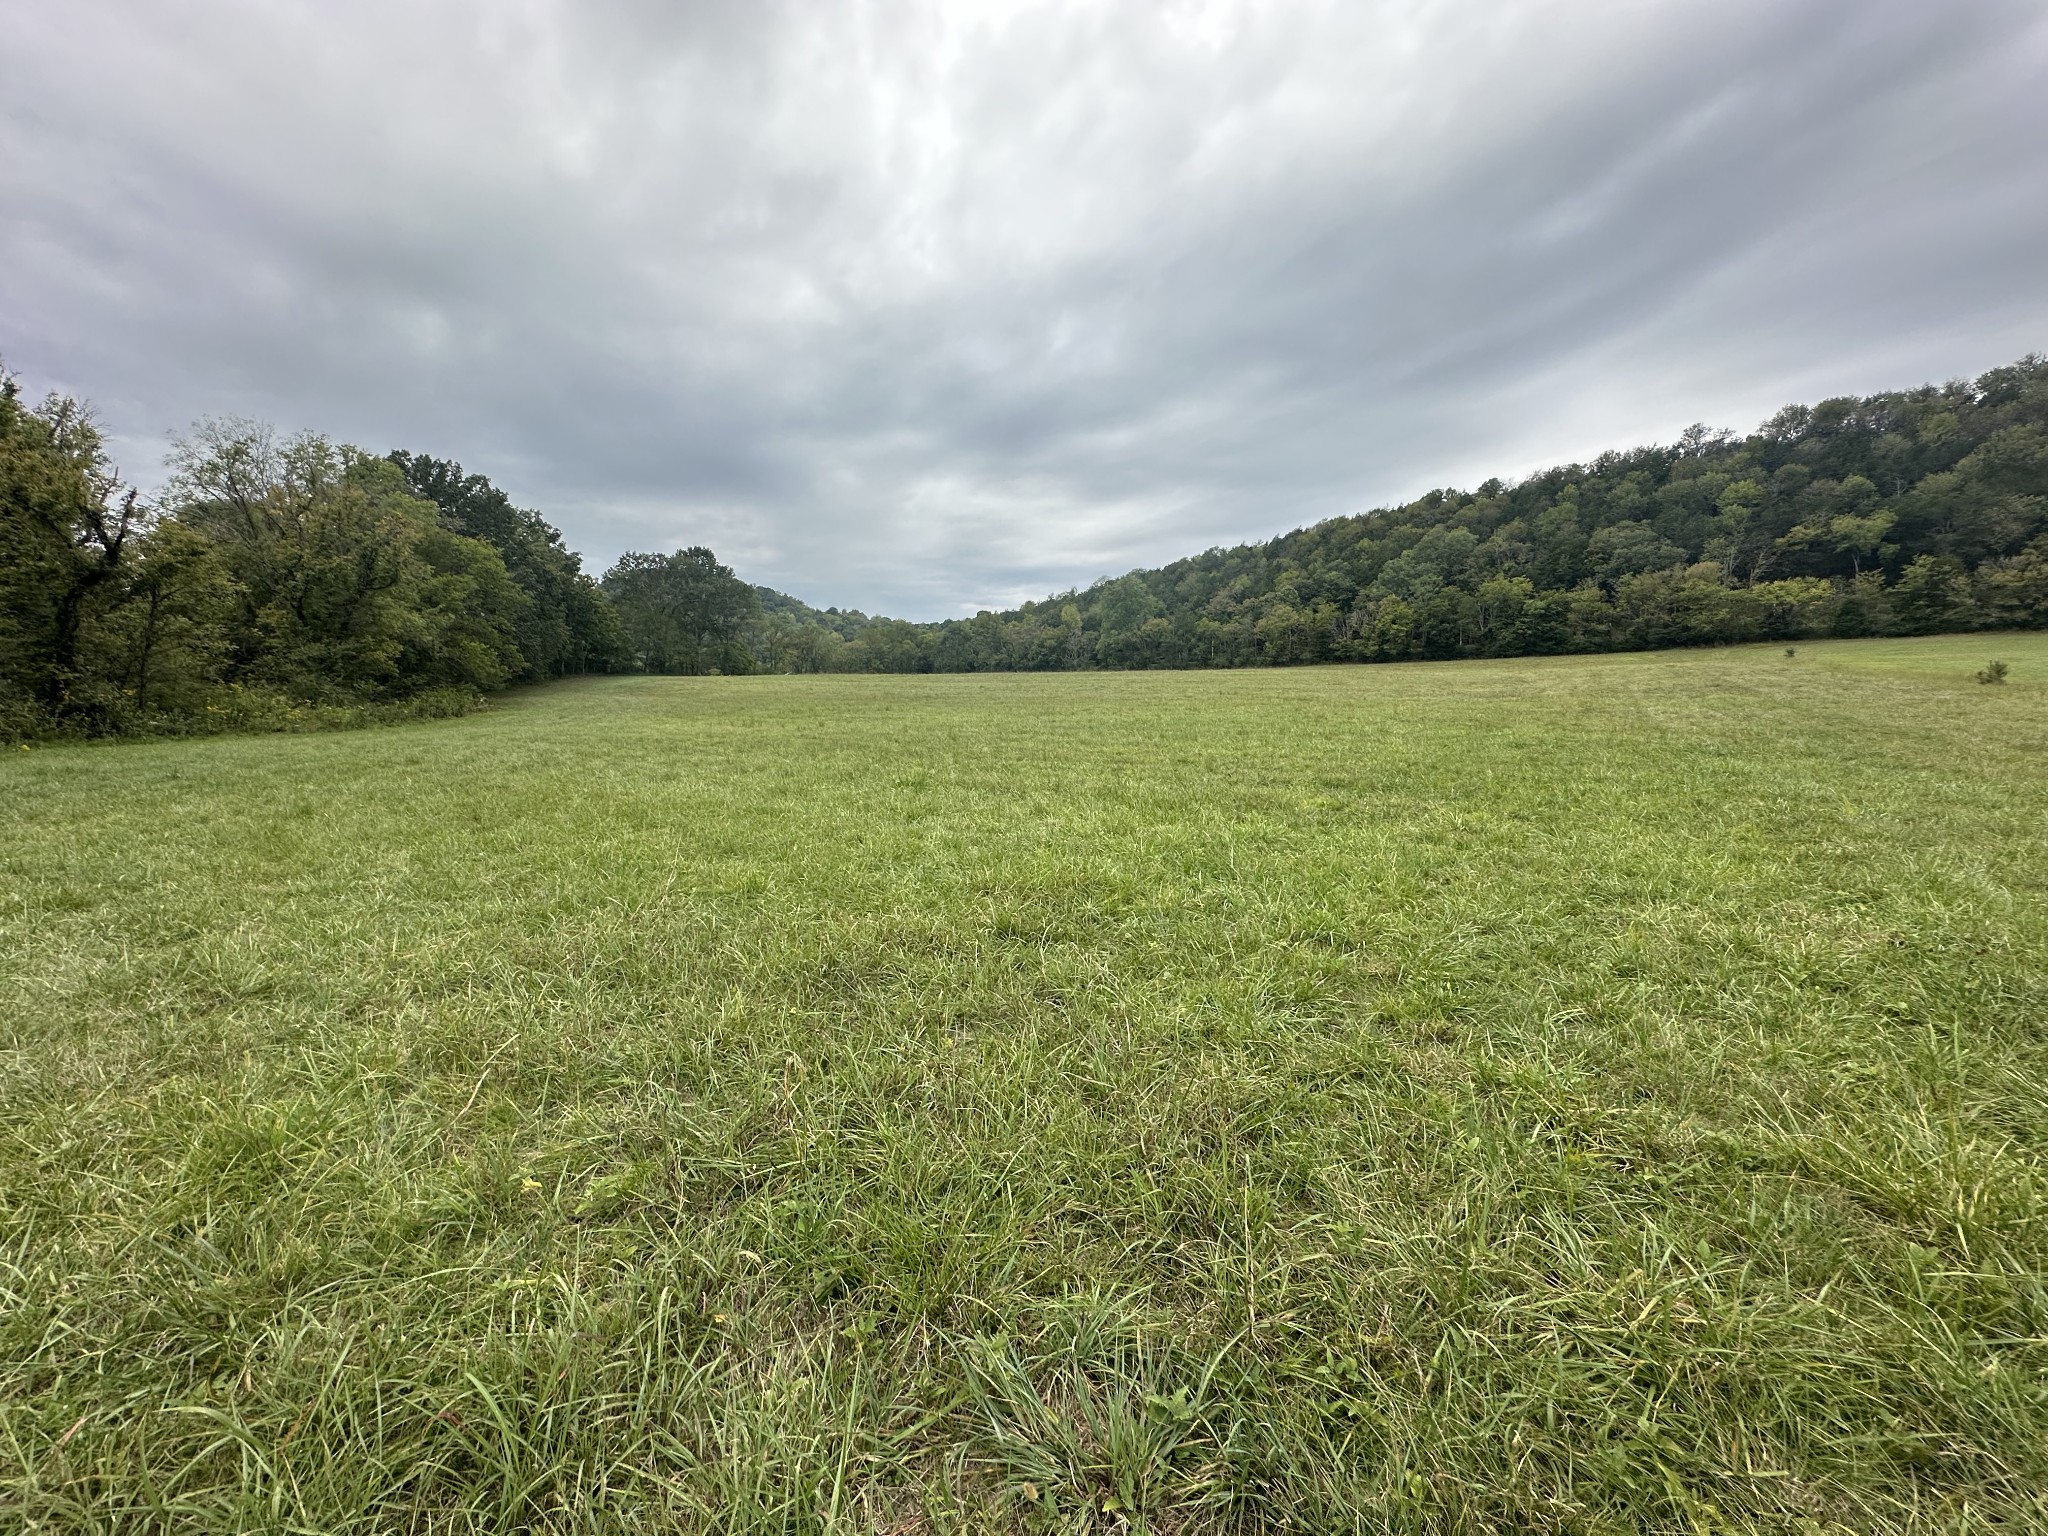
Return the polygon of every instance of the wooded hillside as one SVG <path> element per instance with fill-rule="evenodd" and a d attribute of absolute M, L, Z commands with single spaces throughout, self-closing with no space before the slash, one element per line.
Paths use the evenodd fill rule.
<path fill-rule="evenodd" d="M 1466 491 L 1438 490 L 1404 506 L 1337 518 L 1265 542 L 1217 550 L 1003 612 L 916 628 L 914 645 L 867 657 L 879 669 L 977 670 L 1270 665 L 1578 652 L 1758 640 L 2048 625 L 2048 360 L 2036 355 L 1972 381 L 1786 408 L 1747 437 L 1695 427 L 1670 446 L 1642 448 Z"/>

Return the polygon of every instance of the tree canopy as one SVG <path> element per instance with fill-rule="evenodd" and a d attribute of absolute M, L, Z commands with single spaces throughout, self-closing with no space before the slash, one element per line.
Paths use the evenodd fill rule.
<path fill-rule="evenodd" d="M 175 446 L 166 491 L 148 503 L 114 471 L 90 410 L 62 395 L 28 406 L 11 376 L 0 374 L 0 730 L 12 735 L 293 726 L 454 709 L 507 683 L 618 663 L 623 656 L 611 607 L 543 519 L 515 509 L 486 481 L 440 461 L 405 455 L 379 456 L 308 433 L 280 438 L 260 422 L 204 421 Z"/>
<path fill-rule="evenodd" d="M 520 652 L 519 681 L 536 680 L 614 667 L 624 661 L 626 650 L 616 617 L 596 583 L 582 569 L 580 557 L 566 547 L 559 533 L 539 513 L 515 507 L 508 496 L 481 474 L 466 474 L 459 463 L 398 450 L 389 456 L 413 494 L 437 506 L 443 525 L 458 534 L 487 543 L 497 551 L 508 573 L 527 600 L 514 632 Z"/>
<path fill-rule="evenodd" d="M 1263 542 L 1218 549 L 1000 612 L 892 630 L 887 640 L 849 644 L 844 663 L 881 670 L 973 670 L 1230 666 L 1517 655 L 1840 635 L 1925 632 L 2048 625 L 2048 360 L 2032 357 L 1970 381 L 1786 408 L 1746 437 L 1694 427 L 1673 444 L 1621 452 L 1468 491 L 1438 490 L 1402 506 L 1340 517 Z"/>
<path fill-rule="evenodd" d="M 615 607 L 629 655 L 642 669 L 653 672 L 694 674 L 755 671 L 759 660 L 745 642 L 747 627 L 761 615 L 760 595 L 720 562 L 708 548 L 695 546 L 671 554 L 627 553 L 604 575 L 603 588 Z"/>

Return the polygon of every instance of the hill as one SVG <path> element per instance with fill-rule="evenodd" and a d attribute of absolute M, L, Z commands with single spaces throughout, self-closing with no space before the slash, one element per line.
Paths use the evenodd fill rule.
<path fill-rule="evenodd" d="M 1402 506 L 1340 517 L 1269 540 L 1205 553 L 998 613 L 891 630 L 885 644 L 849 648 L 848 663 L 883 670 L 1029 670 L 1107 667 L 1217 667 L 1609 651 L 1765 639 L 1920 633 L 2048 625 L 2048 360 L 2034 355 L 1971 381 L 1788 407 L 1746 436 L 1694 427 L 1673 444 L 1621 452 L 1468 491 L 1438 490 Z"/>

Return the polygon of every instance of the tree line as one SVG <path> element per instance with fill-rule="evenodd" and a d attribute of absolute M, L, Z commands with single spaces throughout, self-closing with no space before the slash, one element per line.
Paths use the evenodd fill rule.
<path fill-rule="evenodd" d="M 1265 542 L 1223 548 L 975 618 L 922 624 L 814 608 L 761 587 L 721 609 L 721 670 L 926 672 L 1285 665 L 1596 652 L 1693 645 L 2048 626 L 2048 359 L 2032 356 L 1973 380 L 1786 408 L 1747 436 L 1694 426 L 1669 445 L 1639 448 L 1468 491 L 1437 490 L 1402 506 L 1335 518 Z M 713 654 L 703 636 L 689 652 L 635 641 L 641 664 L 660 669 L 668 656 Z M 621 605 L 627 635 L 651 634 L 649 620 Z M 722 571 L 707 550 L 667 558 Z"/>
<path fill-rule="evenodd" d="M 1786 408 L 1746 437 L 1694 427 L 1673 442 L 1546 470 L 1512 485 L 1493 479 L 1471 491 L 1437 490 L 1403 506 L 1333 519 L 1263 542 L 1218 549 L 1004 611 L 929 625 L 874 621 L 849 643 L 844 663 L 876 670 L 945 671 L 1234 666 L 1512 656 L 1774 640 L 2048 626 L 2048 359 L 2032 356 L 1969 381 Z"/>
<path fill-rule="evenodd" d="M 174 447 L 167 487 L 152 503 L 115 474 L 99 426 L 80 402 L 57 394 L 32 407 L 11 376 L 0 376 L 0 731 L 13 735 L 275 727 L 452 712 L 510 684 L 626 665 L 628 652 L 612 606 L 554 529 L 457 465 L 403 453 L 378 456 L 310 433 L 281 438 L 259 423 L 205 422 Z"/>
<path fill-rule="evenodd" d="M 205 422 L 175 446 L 164 491 L 148 500 L 116 475 L 91 412 L 60 394 L 32 406 L 0 371 L 0 733 L 175 731 L 336 723 L 458 710 L 502 687 L 587 672 L 900 672 L 1235 666 L 1547 654 L 1802 638 L 2048 626 L 2048 359 L 2033 356 L 1970 381 L 1786 408 L 1746 437 L 1693 427 L 1676 441 L 1350 516 L 967 619 L 921 624 L 814 606 L 742 580 L 707 548 L 628 554 L 594 580 L 554 527 L 457 463 L 404 451 L 378 455 L 310 433 L 281 438 L 259 423 Z"/>
<path fill-rule="evenodd" d="M 590 672 L 737 672 L 841 669 L 868 617 L 819 609 L 742 581 L 704 548 L 624 556 L 598 581 L 552 525 L 458 463 L 404 450 L 379 455 L 308 432 L 282 438 L 260 422 L 205 421 L 173 446 L 165 488 L 149 500 L 114 471 L 99 424 L 78 400 L 57 393 L 32 406 L 13 377 L 0 370 L 0 736 L 85 735 L 319 726 L 457 712 L 502 687 Z"/>

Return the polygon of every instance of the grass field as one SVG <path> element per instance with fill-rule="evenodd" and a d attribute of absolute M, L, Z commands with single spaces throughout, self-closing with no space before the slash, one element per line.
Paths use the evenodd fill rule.
<path fill-rule="evenodd" d="M 538 690 L 473 718 L 346 734 L 7 751 L 0 786 L 0 1527 L 36 1531 L 2043 1531 L 2048 1517 L 2048 636 L 1978 637 L 1533 661 L 1201 674 L 595 680 Z M 2013 664 L 2008 687 L 1970 681 L 1993 656 Z"/>

